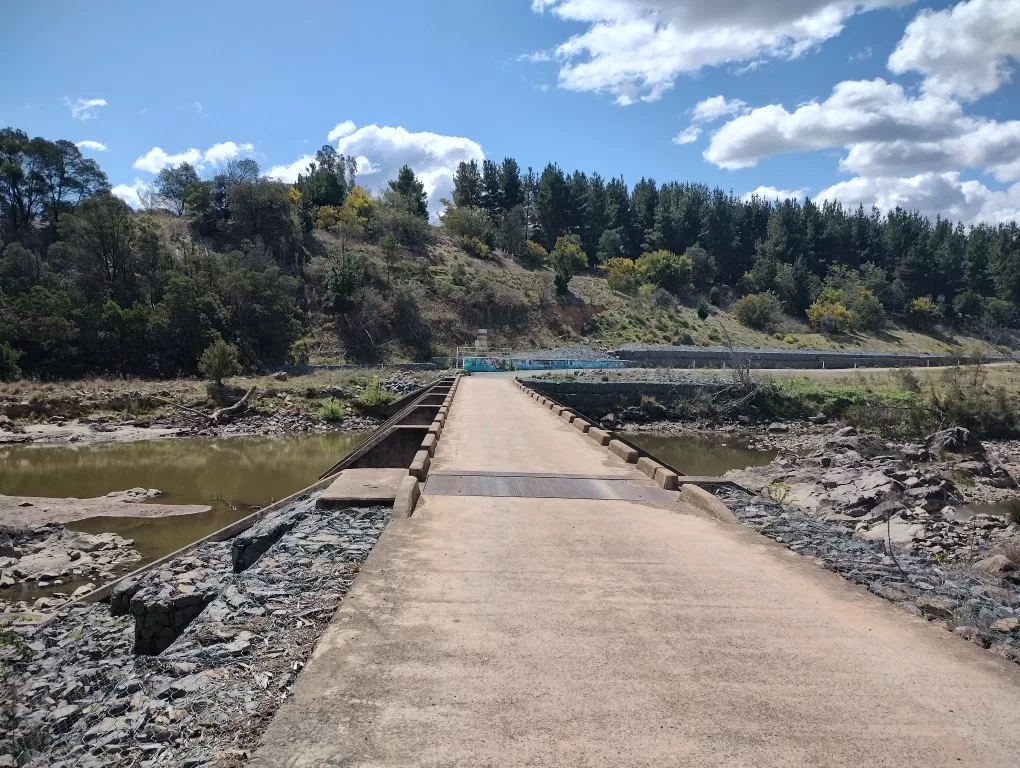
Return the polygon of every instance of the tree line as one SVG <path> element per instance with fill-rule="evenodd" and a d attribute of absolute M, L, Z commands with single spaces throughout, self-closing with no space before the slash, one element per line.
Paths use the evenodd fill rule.
<path fill-rule="evenodd" d="M 143 211 L 136 212 L 112 194 L 106 174 L 71 142 L 32 138 L 18 129 L 0 130 L 0 379 L 26 375 L 60 379 L 96 374 L 171 376 L 196 373 L 203 353 L 218 342 L 229 342 L 246 368 L 298 358 L 313 315 L 330 317 L 350 356 L 373 360 L 389 338 L 419 357 L 431 353 L 433 339 L 421 316 L 421 291 L 415 277 L 373 274 L 361 244 L 377 243 L 389 266 L 407 253 L 423 255 L 435 238 L 423 184 L 406 165 L 381 195 L 373 196 L 355 183 L 356 163 L 325 145 L 293 185 L 267 178 L 253 159 L 233 160 L 205 179 L 188 163 L 163 169 L 152 186 L 140 192 Z M 703 185 L 642 179 L 635 185 L 549 164 L 538 174 L 509 159 L 459 164 L 440 224 L 469 254 L 486 259 L 497 250 L 531 268 L 549 266 L 560 293 L 577 272 L 600 269 L 617 291 L 664 290 L 699 301 L 699 307 L 730 302 L 749 323 L 764 326 L 780 311 L 803 316 L 824 331 L 878 326 L 887 312 L 929 323 L 989 317 L 1002 324 L 1015 323 L 1020 293 L 1020 231 L 1015 223 L 969 227 L 907 211 L 847 210 L 834 202 L 747 200 Z M 496 315 L 521 323 L 521 305 L 503 289 L 488 285 L 464 291 L 464 321 Z M 317 228 L 335 233 L 328 248 L 312 234 Z"/>
<path fill-rule="evenodd" d="M 734 296 L 767 294 L 790 315 L 820 319 L 824 329 L 849 327 L 844 308 L 865 328 L 880 322 L 875 299 L 884 311 L 929 324 L 938 320 L 961 322 L 987 316 L 1001 324 L 1015 324 L 1020 294 L 1020 228 L 1014 223 L 970 227 L 939 217 L 933 222 L 915 211 L 848 209 L 835 201 L 746 199 L 702 184 L 640 180 L 631 188 L 620 178 L 609 179 L 577 170 L 567 173 L 551 162 L 539 174 L 509 158 L 503 161 L 464 162 L 458 167 L 444 222 L 463 235 L 469 248 L 476 239 L 489 248 L 497 246 L 526 262 L 546 253 L 557 271 L 555 252 L 571 242 L 582 250 L 590 268 L 602 266 L 615 287 L 627 290 L 646 280 L 665 288 L 709 294 L 712 286 L 727 286 Z"/>

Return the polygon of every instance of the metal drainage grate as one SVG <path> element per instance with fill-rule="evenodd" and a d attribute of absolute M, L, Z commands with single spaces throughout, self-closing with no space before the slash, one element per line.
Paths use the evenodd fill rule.
<path fill-rule="evenodd" d="M 434 473 L 429 475 L 424 491 L 426 495 L 446 496 L 548 498 L 674 502 L 676 495 L 650 485 L 644 485 L 632 480 L 616 478 L 522 474 L 513 476 L 507 473 L 479 474 L 440 474 Z"/>

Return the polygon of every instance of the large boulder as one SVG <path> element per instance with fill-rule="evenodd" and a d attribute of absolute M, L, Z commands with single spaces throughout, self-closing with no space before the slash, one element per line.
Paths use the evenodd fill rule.
<path fill-rule="evenodd" d="M 945 454 L 952 454 L 985 457 L 985 450 L 982 444 L 970 430 L 962 427 L 956 427 L 938 431 L 927 437 L 926 446 L 931 453 L 937 456 Z"/>

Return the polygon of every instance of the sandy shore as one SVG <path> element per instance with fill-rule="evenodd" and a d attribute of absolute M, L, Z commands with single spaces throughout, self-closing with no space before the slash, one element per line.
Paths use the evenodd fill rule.
<path fill-rule="evenodd" d="M 206 505 L 178 505 L 151 503 L 139 503 L 138 495 L 128 491 L 123 491 L 101 497 L 83 499 L 0 495 L 0 525 L 16 528 L 27 528 L 50 523 L 65 523 L 95 517 L 136 517 L 157 518 L 204 513 L 212 508 Z"/>
<path fill-rule="evenodd" d="M 157 427 L 111 426 L 101 431 L 92 428 L 90 424 L 71 422 L 61 426 L 54 424 L 25 424 L 20 431 L 15 433 L 0 431 L 0 446 L 17 444 L 78 443 L 124 442 L 171 438 L 190 434 L 190 430 L 173 427 Z"/>

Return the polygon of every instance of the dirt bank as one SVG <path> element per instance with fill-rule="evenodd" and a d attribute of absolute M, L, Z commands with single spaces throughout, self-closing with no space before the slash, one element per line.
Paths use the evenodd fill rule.
<path fill-rule="evenodd" d="M 124 491 L 114 492 L 102 497 L 82 499 L 0 495 L 0 526 L 15 528 L 29 528 L 52 523 L 66 523 L 96 517 L 139 517 L 158 518 L 207 512 L 212 508 L 206 505 L 176 505 L 152 503 L 140 503 L 160 495 L 155 489 L 133 489 Z"/>

